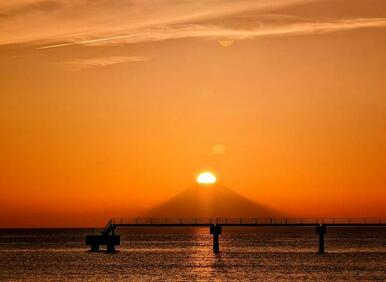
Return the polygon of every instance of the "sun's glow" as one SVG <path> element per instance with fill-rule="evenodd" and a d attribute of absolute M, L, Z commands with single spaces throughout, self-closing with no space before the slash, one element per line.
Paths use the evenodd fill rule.
<path fill-rule="evenodd" d="M 215 175 L 213 173 L 209 172 L 201 172 L 197 177 L 197 183 L 202 184 L 212 184 L 216 183 L 217 179 Z"/>

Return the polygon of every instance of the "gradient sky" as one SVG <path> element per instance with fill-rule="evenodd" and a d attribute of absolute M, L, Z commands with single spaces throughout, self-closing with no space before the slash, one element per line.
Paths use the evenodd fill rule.
<path fill-rule="evenodd" d="M 111 216 L 132 216 L 175 195 L 193 184 L 195 174 L 204 169 L 214 170 L 222 184 L 255 201 L 295 216 L 331 216 L 386 217 L 386 31 L 386 4 L 384 0 L 161 0 L 15 0 L 0 2 L 0 201 L 0 226 L 54 226 L 101 225 Z"/>

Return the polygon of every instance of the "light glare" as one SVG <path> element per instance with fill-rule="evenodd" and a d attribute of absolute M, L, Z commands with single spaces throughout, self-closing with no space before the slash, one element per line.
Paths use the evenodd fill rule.
<path fill-rule="evenodd" d="M 216 183 L 217 179 L 215 175 L 213 173 L 209 172 L 203 172 L 199 174 L 197 178 L 197 182 L 200 184 L 212 184 Z"/>

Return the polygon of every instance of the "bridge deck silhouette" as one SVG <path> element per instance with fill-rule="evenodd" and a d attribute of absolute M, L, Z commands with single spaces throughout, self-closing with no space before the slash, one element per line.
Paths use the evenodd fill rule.
<path fill-rule="evenodd" d="M 111 252 L 115 251 L 115 246 L 120 244 L 120 236 L 115 234 L 115 230 L 119 227 L 209 227 L 211 235 L 213 233 L 213 249 L 215 253 L 219 252 L 219 235 L 222 234 L 222 227 L 289 227 L 315 227 L 316 234 L 319 235 L 319 253 L 324 253 L 324 237 L 327 232 L 327 227 L 386 227 L 386 219 L 382 218 L 183 218 L 114 218 L 110 219 L 101 233 L 101 235 L 90 235 L 86 236 L 86 245 L 90 245 L 92 251 L 98 251 L 100 245 L 107 245 L 107 251 Z"/>

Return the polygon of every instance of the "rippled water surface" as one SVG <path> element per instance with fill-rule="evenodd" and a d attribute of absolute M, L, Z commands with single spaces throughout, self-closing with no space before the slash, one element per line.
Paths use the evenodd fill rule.
<path fill-rule="evenodd" d="M 63 281 L 67 280 L 90 281 L 113 280 L 226 280 L 265 280 L 269 281 L 290 280 L 327 280 L 331 281 L 342 280 L 373 280 L 384 281 L 386 274 L 386 228 L 329 228 L 326 243 L 327 254 L 322 255 L 316 254 L 318 243 L 314 228 L 256 227 L 258 228 L 224 228 L 220 240 L 220 254 L 215 255 L 212 251 L 212 238 L 207 228 L 135 228 L 118 230 L 121 235 L 122 245 L 118 248 L 119 252 L 112 254 L 104 252 L 95 253 L 87 252 L 84 243 L 84 236 L 94 231 L 90 229 L 58 229 L 0 230 L 0 281 L 26 280 L 35 281 Z"/>

